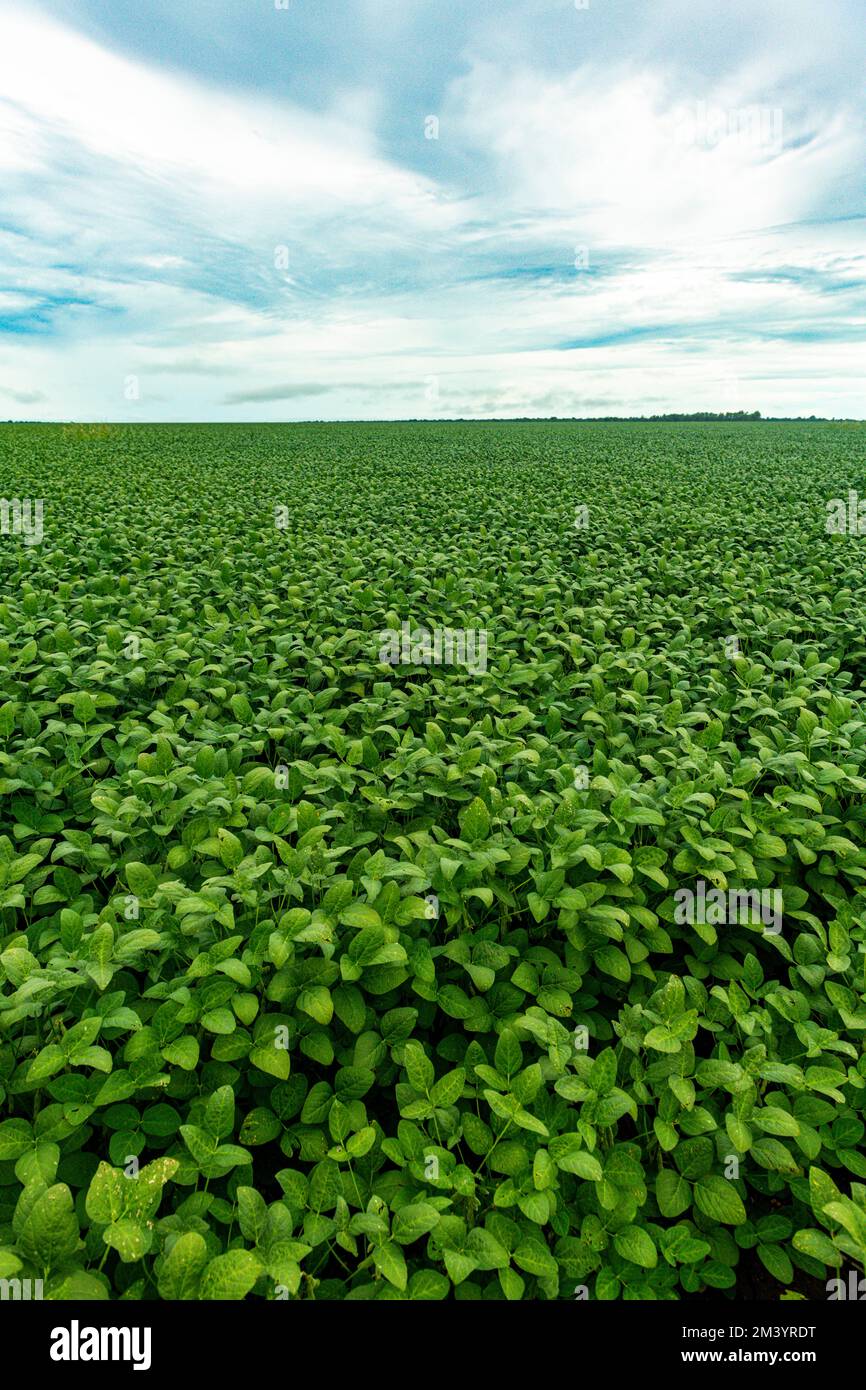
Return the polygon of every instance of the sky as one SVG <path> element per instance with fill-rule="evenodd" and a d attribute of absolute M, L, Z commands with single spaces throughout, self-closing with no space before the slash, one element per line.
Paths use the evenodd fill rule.
<path fill-rule="evenodd" d="M 675 410 L 761 410 L 763 414 L 866 417 L 866 86 L 866 30 L 858 0 L 526 0 L 58 0 L 37 5 L 0 0 L 0 419 L 219 421 L 646 414 Z"/>

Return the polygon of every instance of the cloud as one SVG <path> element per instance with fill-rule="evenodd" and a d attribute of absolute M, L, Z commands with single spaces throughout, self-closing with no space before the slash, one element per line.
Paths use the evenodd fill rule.
<path fill-rule="evenodd" d="M 336 388 L 332 385 L 310 383 L 310 384 L 287 385 L 248 389 L 231 393 L 223 397 L 224 403 L 229 404 L 257 403 L 301 399 L 328 394 Z"/>
<path fill-rule="evenodd" d="M 866 262 L 862 248 L 862 97 L 855 85 L 854 9 L 844 0 L 822 26 L 821 52 L 811 43 L 806 0 L 767 0 L 759 15 L 743 0 L 696 20 L 686 0 L 627 1 L 578 13 L 560 0 L 532 0 L 495 16 L 446 0 L 434 15 L 417 0 L 398 5 L 401 43 L 382 55 L 381 23 L 394 17 L 396 0 L 350 0 L 337 31 L 314 9 L 243 16 L 221 0 L 177 10 L 153 0 L 162 23 L 144 35 L 135 7 L 66 0 L 67 24 L 0 0 L 0 179 L 0 374 L 21 406 L 42 400 L 54 419 L 223 419 L 304 417 L 315 399 L 333 418 L 596 412 L 707 407 L 742 388 L 744 409 L 864 414 Z M 424 139 L 424 118 L 440 117 L 439 140 Z M 133 374 L 139 398 L 128 401 L 123 385 Z M 214 43 L 192 42 L 206 27 Z"/>
<path fill-rule="evenodd" d="M 452 85 L 445 119 L 477 161 L 486 159 L 487 191 L 491 200 L 534 220 L 598 245 L 640 246 L 679 245 L 708 237 L 713 240 L 800 219 L 823 199 L 856 156 L 860 141 L 840 110 L 824 118 L 819 131 L 798 109 L 787 109 L 767 73 L 750 70 L 716 88 L 676 88 L 664 71 L 635 70 L 630 63 L 586 63 L 567 75 L 550 77 L 524 64 L 504 70 L 482 59 Z"/>
<path fill-rule="evenodd" d="M 22 404 L 33 404 L 45 401 L 47 398 L 41 391 L 35 390 L 17 390 L 4 388 L 0 388 L 0 395 L 17 403 Z"/>

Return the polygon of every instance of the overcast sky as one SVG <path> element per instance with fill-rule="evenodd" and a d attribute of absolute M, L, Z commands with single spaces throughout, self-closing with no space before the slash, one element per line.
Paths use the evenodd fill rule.
<path fill-rule="evenodd" d="M 50 6 L 0 0 L 0 418 L 108 420 L 265 420 L 636 413 L 681 409 L 760 409 L 766 414 L 866 415 L 866 247 L 863 0 L 591 0 L 585 10 L 568 0 L 288 0 L 82 0 L 54 0 Z"/>

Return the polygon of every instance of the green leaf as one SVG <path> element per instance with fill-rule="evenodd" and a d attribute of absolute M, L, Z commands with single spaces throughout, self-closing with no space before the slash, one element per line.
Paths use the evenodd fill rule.
<path fill-rule="evenodd" d="M 785 1137 L 796 1137 L 800 1132 L 800 1126 L 793 1116 L 781 1108 L 769 1106 L 763 1106 L 753 1112 L 751 1118 L 753 1122 L 766 1132 L 776 1136 Z"/>
<path fill-rule="evenodd" d="M 785 1285 L 792 1283 L 794 1275 L 793 1266 L 789 1258 L 781 1246 L 777 1244 L 768 1245 L 759 1244 L 757 1250 L 758 1257 L 771 1275 Z"/>
<path fill-rule="evenodd" d="M 775 1138 L 767 1138 L 754 1141 L 751 1146 L 750 1151 L 751 1157 L 761 1166 L 775 1172 L 795 1175 L 800 1172 L 799 1166 L 792 1157 L 788 1149 Z"/>
<path fill-rule="evenodd" d="M 458 817 L 462 838 L 470 844 L 474 844 L 488 837 L 490 829 L 490 817 L 486 806 L 480 797 L 475 797 Z"/>
<path fill-rule="evenodd" d="M 123 1263 L 132 1263 L 142 1258 L 150 1249 L 152 1242 L 152 1234 L 143 1224 L 128 1217 L 124 1217 L 107 1227 L 103 1234 L 103 1239 L 108 1246 L 116 1249 Z"/>
<path fill-rule="evenodd" d="M 805 1228 L 794 1233 L 792 1241 L 793 1248 L 799 1252 L 830 1266 L 836 1266 L 841 1260 L 840 1252 L 825 1233 L 813 1228 Z"/>
<path fill-rule="evenodd" d="M 515 1264 L 525 1272 L 543 1278 L 549 1278 L 558 1276 L 558 1265 L 546 1244 L 539 1239 L 530 1237 L 522 1241 L 514 1251 L 512 1257 Z"/>
<path fill-rule="evenodd" d="M 350 1136 L 346 1142 L 346 1149 L 349 1155 L 354 1158 L 361 1157 L 368 1153 L 375 1143 L 376 1139 L 376 1129 L 372 1126 L 367 1126 Z"/>
<path fill-rule="evenodd" d="M 698 1179 L 694 1189 L 695 1202 L 699 1210 L 712 1220 L 725 1225 L 740 1225 L 746 1221 L 746 1213 L 742 1200 L 731 1182 L 718 1175 L 706 1175 Z"/>
<path fill-rule="evenodd" d="M 253 1244 L 258 1244 L 266 1229 L 268 1217 L 267 1205 L 259 1192 L 255 1188 L 242 1186 L 237 1189 L 236 1197 L 238 1208 L 238 1221 L 241 1231 L 245 1238 Z"/>
<path fill-rule="evenodd" d="M 158 880 L 149 867 L 142 863 L 133 861 L 126 865 L 125 871 L 126 880 L 131 892 L 142 901 L 150 901 L 156 892 Z"/>
<path fill-rule="evenodd" d="M 472 1257 L 478 1270 L 505 1270 L 509 1264 L 509 1252 L 491 1232 L 481 1227 L 475 1227 L 470 1231 L 467 1239 L 466 1250 Z"/>
<path fill-rule="evenodd" d="M 74 1302 L 104 1301 L 108 1299 L 107 1280 L 95 1274 L 88 1273 L 82 1269 L 73 1268 L 62 1271 L 50 1277 L 45 1287 L 45 1298 L 53 1301 Z"/>
<path fill-rule="evenodd" d="M 98 990 L 103 991 L 107 988 L 114 974 L 114 968 L 111 964 L 114 950 L 114 930 L 108 923 L 96 928 L 89 940 L 90 959 L 86 967 Z"/>
<path fill-rule="evenodd" d="M 230 1086 L 226 1085 L 221 1087 L 209 1097 L 202 1122 L 203 1128 L 216 1139 L 222 1139 L 231 1134 L 234 1128 L 234 1094 Z"/>
<path fill-rule="evenodd" d="M 56 1044 L 49 1044 L 41 1049 L 28 1068 L 27 1075 L 28 1084 L 39 1083 L 54 1075 L 66 1065 L 66 1056 L 62 1048 Z"/>
<path fill-rule="evenodd" d="M 165 1156 L 157 1159 L 141 1168 L 136 1177 L 123 1179 L 126 1214 L 147 1224 L 155 1214 L 160 1203 L 164 1186 L 173 1177 L 179 1166 L 178 1159 Z"/>
<path fill-rule="evenodd" d="M 194 1071 L 198 1065 L 199 1055 L 199 1044 L 196 1038 L 187 1035 L 180 1038 L 163 1048 L 162 1053 L 163 1058 L 171 1064 L 176 1065 L 187 1071 Z"/>
<path fill-rule="evenodd" d="M 617 1074 L 617 1066 L 616 1055 L 612 1048 L 607 1048 L 601 1052 L 592 1063 L 589 1074 L 589 1085 L 600 1096 L 606 1095 L 616 1084 Z"/>
<path fill-rule="evenodd" d="M 845 1073 L 830 1068 L 818 1066 L 813 1066 L 806 1069 L 805 1080 L 808 1088 L 829 1096 L 840 1104 L 844 1103 L 844 1093 L 838 1088 L 847 1082 Z"/>
<path fill-rule="evenodd" d="M 61 1183 L 50 1187 L 37 1196 L 16 1234 L 19 1250 L 41 1269 L 55 1268 L 75 1253 L 79 1243 L 79 1228 L 69 1187 Z"/>
<path fill-rule="evenodd" d="M 419 1042 L 410 1041 L 405 1044 L 403 1052 L 403 1064 L 406 1070 L 410 1084 L 414 1090 L 426 1096 L 434 1083 L 435 1073 L 433 1065 L 427 1057 Z"/>
<path fill-rule="evenodd" d="M 220 1007 L 215 1009 L 207 1011 L 201 1018 L 202 1027 L 208 1031 L 222 1036 L 232 1034 L 237 1026 L 235 1017 L 229 1009 L 224 1007 Z"/>
<path fill-rule="evenodd" d="M 439 1211 L 429 1203 L 415 1202 L 402 1207 L 395 1215 L 392 1222 L 392 1239 L 403 1245 L 411 1244 L 435 1228 L 440 1218 Z"/>
<path fill-rule="evenodd" d="M 92 722 L 96 715 L 96 706 L 90 695 L 84 691 L 77 691 L 74 697 L 72 706 L 74 718 L 78 723 L 85 724 Z"/>
<path fill-rule="evenodd" d="M 557 1167 L 562 1170 L 576 1175 L 583 1179 L 590 1181 L 601 1181 L 604 1173 L 600 1162 L 594 1155 L 585 1150 L 574 1150 L 556 1158 Z"/>
<path fill-rule="evenodd" d="M 448 1275 L 455 1288 L 464 1282 L 475 1270 L 477 1266 L 473 1257 L 465 1252 L 448 1248 L 444 1250 L 443 1258 Z"/>
<path fill-rule="evenodd" d="M 549 1132 L 543 1122 L 521 1107 L 519 1103 L 514 1096 L 503 1096 L 490 1089 L 485 1089 L 483 1094 L 493 1112 L 502 1118 L 510 1120 L 522 1128 L 547 1138 Z"/>
<path fill-rule="evenodd" d="M 103 1161 L 99 1165 L 91 1180 L 85 1202 L 85 1209 L 91 1220 L 100 1224 L 109 1224 L 118 1220 L 124 1211 L 123 1174 L 109 1164 Z"/>
<path fill-rule="evenodd" d="M 654 1242 L 645 1230 L 635 1225 L 629 1225 L 614 1235 L 614 1248 L 623 1258 L 646 1269 L 655 1268 L 658 1258 Z"/>
<path fill-rule="evenodd" d="M 845 1229 L 862 1250 L 866 1251 L 866 1213 L 852 1201 L 846 1197 L 838 1201 L 828 1203 L 824 1208 L 824 1215 L 832 1221 L 837 1222 Z"/>
<path fill-rule="evenodd" d="M 263 1272 L 259 1259 L 249 1250 L 235 1249 L 215 1257 L 208 1263 L 201 1278 L 198 1297 L 203 1301 L 242 1301 L 251 1290 Z"/>
<path fill-rule="evenodd" d="M 0 1161 L 15 1160 L 31 1147 L 33 1141 L 30 1123 L 26 1119 L 8 1119 L 0 1124 Z"/>
<path fill-rule="evenodd" d="M 507 1301 L 518 1301 L 522 1299 L 525 1286 L 525 1281 L 519 1276 L 515 1270 L 508 1268 L 499 1269 L 499 1275 L 500 1285 Z"/>
<path fill-rule="evenodd" d="M 329 1024 L 333 1016 L 334 1008 L 330 992 L 325 986 L 311 986 L 301 991 L 297 1001 L 297 1008 L 312 1017 L 317 1022 L 323 1025 Z"/>
<path fill-rule="evenodd" d="M 627 956 L 616 947 L 603 947 L 595 952 L 594 962 L 602 972 L 624 983 L 628 982 L 631 977 L 631 966 Z"/>
<path fill-rule="evenodd" d="M 691 1191 L 688 1184 L 681 1175 L 667 1168 L 659 1174 L 656 1180 L 656 1198 L 661 1214 L 668 1219 L 672 1219 L 687 1211 L 691 1204 Z"/>
<path fill-rule="evenodd" d="M 136 1091 L 136 1085 L 128 1072 L 115 1070 L 106 1080 L 92 1099 L 92 1104 L 96 1106 L 108 1105 L 124 1101 Z"/>
<path fill-rule="evenodd" d="M 653 1028 L 646 1034 L 643 1040 L 645 1047 L 667 1054 L 674 1054 L 681 1051 L 683 1044 L 671 1027 L 667 1025 L 661 1025 Z"/>
<path fill-rule="evenodd" d="M 515 1075 L 521 1070 L 523 1063 L 523 1055 L 520 1043 L 513 1029 L 507 1028 L 500 1033 L 495 1050 L 495 1068 L 503 1077 L 508 1078 Z"/>
<path fill-rule="evenodd" d="M 280 1080 L 286 1081 L 290 1074 L 291 1062 L 288 1050 L 271 1044 L 261 1044 L 252 1048 L 248 1056 L 249 1062 L 261 1071 Z"/>
<path fill-rule="evenodd" d="M 381 919 L 378 913 L 368 904 L 357 902 L 349 905 L 340 915 L 340 923 L 358 929 L 372 929 L 381 928 Z"/>
<path fill-rule="evenodd" d="M 238 721 L 243 724 L 249 724 L 253 722 L 253 710 L 247 697 L 243 692 L 239 692 L 232 695 L 229 703 L 233 713 Z"/>
<path fill-rule="evenodd" d="M 217 835 L 219 843 L 219 857 L 224 866 L 231 871 L 237 868 L 244 856 L 244 851 L 242 843 L 233 833 L 224 828 L 218 828 Z"/>
<path fill-rule="evenodd" d="M 165 1138 L 176 1134 L 181 1122 L 177 1110 L 166 1104 L 157 1104 L 148 1108 L 141 1117 L 141 1128 L 146 1135 Z"/>
<path fill-rule="evenodd" d="M 436 1106 L 444 1108 L 454 1105 L 461 1096 L 464 1088 L 465 1080 L 465 1069 L 457 1068 L 447 1074 L 434 1085 L 429 1093 L 431 1102 Z"/>
<path fill-rule="evenodd" d="M 842 1194 L 832 1179 L 820 1169 L 812 1166 L 809 1170 L 809 1183 L 811 1204 L 814 1212 L 820 1218 L 828 1204 L 839 1200 Z"/>
<path fill-rule="evenodd" d="M 725 1117 L 725 1127 L 729 1137 L 735 1149 L 742 1154 L 750 1149 L 752 1142 L 752 1136 L 748 1126 L 736 1117 L 733 1113 L 729 1112 Z"/>
<path fill-rule="evenodd" d="M 401 1291 L 406 1291 L 408 1280 L 406 1262 L 400 1246 L 393 1241 L 389 1241 L 373 1247 L 373 1258 L 376 1269 L 389 1283 Z"/>
<path fill-rule="evenodd" d="M 411 1300 L 416 1301 L 440 1301 L 448 1297 L 451 1287 L 448 1279 L 438 1271 L 431 1269 L 422 1269 L 415 1272 L 411 1277 L 408 1284 L 408 1293 Z"/>
<path fill-rule="evenodd" d="M 207 1246 L 203 1237 L 197 1232 L 190 1231 L 180 1235 L 170 1245 L 160 1267 L 158 1288 L 161 1299 L 173 1301 L 191 1300 L 196 1298 L 200 1279 L 208 1259 Z"/>
<path fill-rule="evenodd" d="M 34 1147 L 21 1156 L 16 1163 L 14 1170 L 16 1178 L 25 1186 L 36 1180 L 41 1182 L 48 1187 L 54 1182 L 60 1158 L 60 1149 L 58 1145 L 44 1140 L 39 1140 Z"/>

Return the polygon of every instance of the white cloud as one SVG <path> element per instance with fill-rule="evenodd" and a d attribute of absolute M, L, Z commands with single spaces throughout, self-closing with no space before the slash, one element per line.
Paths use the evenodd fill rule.
<path fill-rule="evenodd" d="M 710 79 L 672 63 L 637 59 L 618 65 L 587 56 L 576 69 L 544 68 L 543 55 L 515 46 L 509 63 L 474 57 L 443 94 L 441 138 L 428 167 L 441 169 L 440 182 L 381 155 L 373 131 L 383 120 L 383 93 L 371 84 L 348 87 L 317 116 L 272 95 L 245 95 L 123 56 L 47 18 L 0 2 L 0 167 L 5 221 L 18 230 L 0 234 L 0 322 L 39 314 L 32 331 L 0 340 L 0 379 L 21 403 L 44 393 L 50 418 L 284 418 L 297 415 L 589 414 L 725 404 L 742 389 L 742 408 L 863 414 L 865 265 L 855 222 L 822 221 L 860 157 L 861 138 L 842 91 L 801 100 L 791 45 Z M 784 142 L 751 140 L 737 113 L 762 107 L 770 136 L 780 107 Z M 140 376 L 141 400 L 128 403 L 122 386 L 128 373 Z M 392 13 L 393 0 L 365 0 L 367 18 Z M 577 245 L 587 246 L 588 266 L 573 266 Z M 287 247 L 288 269 L 274 257 L 277 246 Z"/>
<path fill-rule="evenodd" d="M 136 171 L 140 177 L 173 182 L 179 190 L 191 179 L 193 192 L 212 196 L 223 206 L 235 198 L 258 197 L 295 207 L 336 201 L 363 208 L 384 204 L 408 217 L 425 214 L 431 209 L 431 189 L 419 178 L 394 168 L 372 154 L 361 124 L 307 115 L 303 111 L 262 99 L 231 97 L 224 92 L 150 68 L 111 52 L 61 26 L 28 13 L 7 9 L 0 12 L 0 49 L 3 53 L 2 89 L 5 100 L 20 108 L 14 118 L 20 133 L 22 112 L 37 117 L 43 137 L 59 136 L 89 154 Z"/>
<path fill-rule="evenodd" d="M 750 70 L 714 89 L 698 84 L 693 93 L 673 86 L 669 74 L 589 63 L 564 76 L 547 76 L 527 66 L 504 70 L 482 60 L 452 86 L 445 119 L 475 156 L 493 155 L 489 195 L 514 210 L 530 210 L 535 217 L 570 215 L 575 232 L 605 245 L 664 246 L 743 232 L 799 219 L 814 208 L 859 151 L 853 128 L 848 128 L 841 113 L 827 119 L 816 139 L 799 111 L 786 110 L 764 71 Z"/>

